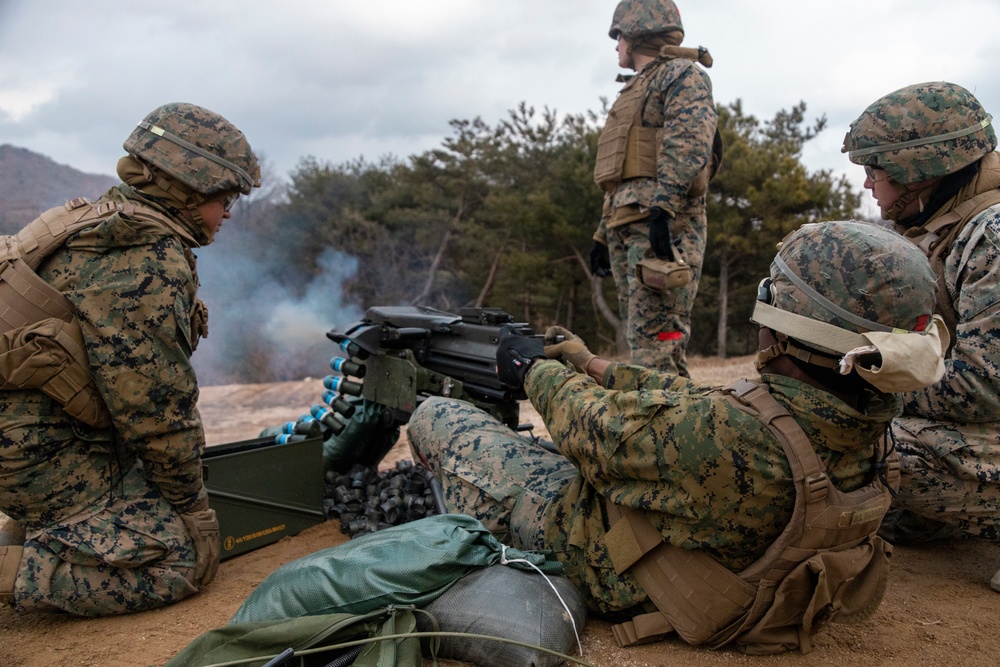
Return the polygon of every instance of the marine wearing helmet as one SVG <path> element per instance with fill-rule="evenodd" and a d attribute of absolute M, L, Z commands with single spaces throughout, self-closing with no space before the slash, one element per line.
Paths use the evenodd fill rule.
<path fill-rule="evenodd" d="M 140 121 L 122 146 L 130 155 L 120 159 L 117 170 L 123 181 L 149 194 L 167 199 L 201 226 L 211 240 L 215 230 L 206 224 L 200 205 L 216 199 L 224 201 L 227 211 L 239 195 L 246 195 L 260 185 L 260 168 L 258 160 L 244 134 L 221 115 L 191 103 L 171 103 L 160 106 Z"/>
<path fill-rule="evenodd" d="M 905 86 L 875 101 L 852 123 L 842 146 L 851 161 L 866 168 L 866 183 L 886 220 L 928 258 L 937 278 L 936 312 L 946 324 L 952 343 L 944 360 L 944 376 L 925 389 L 904 394 L 903 413 L 895 419 L 891 429 L 903 472 L 899 491 L 880 533 L 896 544 L 946 538 L 977 538 L 997 541 L 1000 528 L 1000 426 L 1000 376 L 995 372 L 1000 360 L 994 334 L 1000 327 L 1000 289 L 998 252 L 1000 233 L 1000 156 L 991 116 L 969 90 L 953 83 L 936 81 Z M 1000 592 L 1000 570 L 989 585 Z"/>
<path fill-rule="evenodd" d="M 807 224 L 787 235 L 771 265 L 770 276 L 762 281 L 751 320 L 774 332 L 775 342 L 759 351 L 756 362 L 759 370 L 776 358 L 786 355 L 808 374 L 820 378 L 826 385 L 856 391 L 867 383 L 886 393 L 923 388 L 943 375 L 942 356 L 949 337 L 939 317 L 934 316 L 936 280 L 928 260 L 916 246 L 889 229 L 863 222 L 833 222 Z"/>
<path fill-rule="evenodd" d="M 997 147 L 997 137 L 992 124 L 992 119 L 972 93 L 961 86 L 946 82 L 928 82 L 908 86 L 888 94 L 873 103 L 850 125 L 842 149 L 852 162 L 866 168 L 868 183 L 878 183 L 878 174 L 873 170 L 884 170 L 898 198 L 876 194 L 884 219 L 897 220 L 912 213 L 918 200 L 926 201 L 932 189 L 943 177 L 956 173 L 978 161 Z"/>

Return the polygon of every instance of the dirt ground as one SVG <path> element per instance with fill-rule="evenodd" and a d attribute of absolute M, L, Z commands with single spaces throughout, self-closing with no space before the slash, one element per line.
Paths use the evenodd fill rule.
<path fill-rule="evenodd" d="M 1000 547 L 989 543 L 965 542 L 896 548 L 887 596 L 874 617 L 859 625 L 832 625 L 815 638 L 812 653 L 761 657 L 750 657 L 734 651 L 713 652 L 691 648 L 676 640 L 626 649 L 617 648 L 608 624 L 590 619 L 583 634 L 583 661 L 602 667 L 752 665 L 807 667 L 831 664 L 840 667 L 888 665 L 957 665 L 995 667 L 1000 661 L 1000 597 L 985 584 L 1000 564 Z M 336 521 L 329 521 L 273 544 L 222 563 L 216 579 L 206 591 L 171 607 L 123 617 L 83 619 L 60 616 L 16 616 L 10 608 L 0 608 L 0 664 L 12 666 L 63 666 L 138 667 L 161 665 L 203 632 L 225 624 L 247 596 L 270 572 L 285 563 L 346 540 Z M 307 379 L 300 382 L 203 388 L 200 405 L 210 445 L 255 438 L 262 428 L 298 418 L 323 392 L 321 380 Z M 747 357 L 732 360 L 694 359 L 691 371 L 696 380 L 718 384 L 753 373 Z M 408 455 L 404 445 L 394 449 L 386 463 Z M 540 423 L 530 406 L 521 407 L 524 419 Z M 442 665 L 460 664 L 441 660 Z"/>

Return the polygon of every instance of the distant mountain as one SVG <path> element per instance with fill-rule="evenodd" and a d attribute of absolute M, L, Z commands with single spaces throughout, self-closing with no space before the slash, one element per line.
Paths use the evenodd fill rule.
<path fill-rule="evenodd" d="M 62 165 L 43 155 L 4 143 L 0 148 L 0 234 L 14 233 L 37 216 L 41 212 L 75 197 L 95 198 L 120 181 L 116 177 L 84 173 L 66 165 Z"/>

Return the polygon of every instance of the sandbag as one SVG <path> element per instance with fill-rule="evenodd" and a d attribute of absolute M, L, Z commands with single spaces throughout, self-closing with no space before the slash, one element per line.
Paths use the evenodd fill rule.
<path fill-rule="evenodd" d="M 197 667 L 260 658 L 248 665 L 261 665 L 290 647 L 297 653 L 304 650 L 330 646 L 364 638 L 409 633 L 415 630 L 414 612 L 409 610 L 381 609 L 365 615 L 335 614 L 253 623 L 232 624 L 203 633 L 169 661 L 163 667 Z M 366 644 L 356 659 L 349 663 L 356 667 L 419 667 L 422 663 L 419 639 L 407 638 L 400 640 L 387 640 Z M 327 665 L 350 648 L 320 652 L 286 664 L 317 666 Z"/>
<path fill-rule="evenodd" d="M 230 623 L 239 623 L 335 613 L 361 614 L 393 604 L 422 606 L 428 604 L 469 571 L 498 563 L 505 549 L 479 521 L 467 515 L 449 514 L 429 517 L 355 538 L 349 542 L 320 551 L 282 566 L 269 575 L 251 594 L 234 615 Z M 524 558 L 549 574 L 560 574 L 563 566 L 554 560 L 547 560 L 544 554 L 506 548 L 507 559 Z"/>
<path fill-rule="evenodd" d="M 543 575 L 498 564 L 473 571 L 459 579 L 446 591 L 422 609 L 438 620 L 441 631 L 470 633 L 503 638 L 571 655 L 578 652 L 578 636 L 582 634 L 586 618 L 586 606 L 582 595 L 566 577 Z M 467 638 L 443 637 L 437 655 L 441 658 L 468 662 L 485 667 L 553 667 L 562 663 L 563 659 L 550 653 L 527 647 L 503 642 Z M 423 614 L 417 614 L 417 629 L 422 632 L 434 632 L 430 619 Z"/>

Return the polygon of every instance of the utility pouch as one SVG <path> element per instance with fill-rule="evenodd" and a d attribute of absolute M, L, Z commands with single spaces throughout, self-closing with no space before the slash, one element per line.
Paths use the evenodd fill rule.
<path fill-rule="evenodd" d="M 678 249 L 674 247 L 675 260 L 667 260 L 656 257 L 652 250 L 647 250 L 643 257 L 636 265 L 636 277 L 644 286 L 654 291 L 665 293 L 685 286 L 690 283 L 693 277 L 693 269 L 685 262 Z"/>

